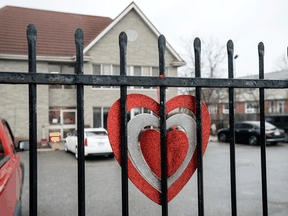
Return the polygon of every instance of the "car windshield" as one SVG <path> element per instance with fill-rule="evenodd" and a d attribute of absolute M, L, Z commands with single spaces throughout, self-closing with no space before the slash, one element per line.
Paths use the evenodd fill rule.
<path fill-rule="evenodd" d="M 106 135 L 108 134 L 104 131 L 88 131 L 90 132 L 86 132 L 86 136 L 88 137 L 95 136 L 101 136 Z"/>
<path fill-rule="evenodd" d="M 267 130 L 271 130 L 276 129 L 276 126 L 273 125 L 267 122 L 265 122 L 265 129 Z M 255 122 L 254 124 L 258 126 L 260 129 L 260 122 Z"/>

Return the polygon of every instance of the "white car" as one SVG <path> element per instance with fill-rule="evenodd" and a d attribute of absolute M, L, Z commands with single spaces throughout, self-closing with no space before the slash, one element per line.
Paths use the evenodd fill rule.
<path fill-rule="evenodd" d="M 108 137 L 107 131 L 103 128 L 85 128 L 84 131 L 84 154 L 85 156 L 90 155 L 105 155 L 110 157 L 114 156 Z M 65 150 L 66 152 L 70 151 L 74 153 L 75 153 L 75 157 L 78 158 L 77 141 L 77 130 L 75 130 L 71 135 L 70 133 L 66 139 L 65 146 Z"/>

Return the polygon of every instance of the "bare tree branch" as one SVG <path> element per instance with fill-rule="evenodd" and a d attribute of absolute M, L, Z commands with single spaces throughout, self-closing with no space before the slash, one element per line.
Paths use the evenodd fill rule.
<path fill-rule="evenodd" d="M 223 76 L 224 68 L 224 63 L 226 55 L 225 49 L 225 45 L 220 45 L 217 39 L 211 37 L 208 39 L 202 39 L 201 46 L 201 77 L 210 78 L 218 78 Z M 181 39 L 182 44 L 181 44 L 185 51 L 183 57 L 187 64 L 181 71 L 183 76 L 188 77 L 195 77 L 195 60 L 193 42 L 195 37 L 189 37 L 191 38 Z M 202 94 L 202 100 L 208 105 L 216 102 L 221 98 L 223 94 L 220 94 L 218 90 L 214 88 L 206 88 L 208 89 L 203 89 Z M 183 88 L 179 90 L 183 94 L 194 94 L 194 88 L 192 89 Z"/>
<path fill-rule="evenodd" d="M 275 64 L 275 69 L 278 70 L 288 70 L 288 62 L 287 57 L 288 59 L 288 52 L 287 55 L 284 53 L 280 56 L 279 56 Z M 287 53 L 288 51 L 288 46 L 287 48 Z"/>

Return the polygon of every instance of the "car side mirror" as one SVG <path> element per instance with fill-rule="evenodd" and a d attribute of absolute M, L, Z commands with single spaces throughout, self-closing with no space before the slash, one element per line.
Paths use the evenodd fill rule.
<path fill-rule="evenodd" d="M 19 146 L 18 150 L 20 151 L 24 151 L 29 150 L 29 140 L 23 140 L 25 141 L 21 141 L 19 142 Z"/>
<path fill-rule="evenodd" d="M 73 135 L 71 133 L 67 133 L 67 137 Z"/>

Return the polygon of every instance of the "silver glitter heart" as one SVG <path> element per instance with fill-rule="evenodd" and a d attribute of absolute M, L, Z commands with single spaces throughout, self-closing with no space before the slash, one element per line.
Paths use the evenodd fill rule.
<path fill-rule="evenodd" d="M 140 114 L 131 119 L 128 123 L 128 156 L 134 166 L 142 177 L 152 186 L 156 189 L 161 192 L 161 181 L 152 170 L 151 170 L 146 162 L 142 153 L 140 145 L 138 143 L 138 138 L 141 131 L 144 130 L 144 127 L 151 126 L 155 127 L 160 128 L 160 122 L 158 118 L 150 114 Z M 166 130 L 174 126 L 181 126 L 185 131 L 188 138 L 188 150 L 186 155 L 182 163 L 175 173 L 167 179 L 168 189 L 171 187 L 182 174 L 187 167 L 193 156 L 196 146 L 196 123 L 194 119 L 190 116 L 186 114 L 176 114 L 167 119 L 166 124 Z"/>

